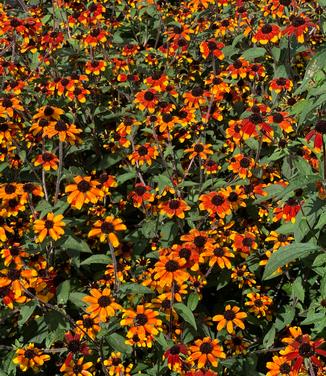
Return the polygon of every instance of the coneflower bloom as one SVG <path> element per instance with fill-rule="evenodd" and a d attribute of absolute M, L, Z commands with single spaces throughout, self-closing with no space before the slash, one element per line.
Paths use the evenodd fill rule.
<path fill-rule="evenodd" d="M 225 308 L 224 314 L 219 315 L 215 315 L 212 320 L 218 322 L 217 329 L 217 331 L 221 331 L 221 330 L 226 327 L 227 332 L 231 335 L 234 331 L 234 326 L 238 327 L 243 330 L 245 329 L 245 326 L 242 320 L 248 316 L 245 312 L 240 312 L 240 307 L 236 306 L 231 307 L 231 305 L 227 305 Z"/>
<path fill-rule="evenodd" d="M 104 288 L 103 291 L 94 288 L 90 290 L 91 296 L 84 296 L 83 301 L 90 305 L 86 308 L 86 312 L 90 315 L 91 318 L 98 318 L 102 322 L 106 322 L 109 317 L 113 317 L 116 315 L 116 311 L 121 309 L 121 306 L 117 303 L 113 297 L 109 288 Z"/>
<path fill-rule="evenodd" d="M 46 217 L 42 219 L 35 220 L 33 228 L 36 235 L 37 235 L 36 242 L 43 242 L 46 237 L 49 236 L 55 241 L 59 239 L 64 233 L 64 228 L 65 224 L 63 221 L 64 216 L 61 214 L 56 215 L 53 213 L 48 213 Z"/>
<path fill-rule="evenodd" d="M 278 25 L 267 23 L 263 25 L 259 27 L 259 28 L 252 38 L 252 41 L 255 43 L 259 42 L 259 43 L 264 45 L 268 43 L 269 42 L 275 43 L 279 40 L 280 34 L 280 29 Z"/>
<path fill-rule="evenodd" d="M 185 218 L 185 211 L 189 211 L 191 209 L 190 208 L 183 199 L 175 198 L 169 200 L 165 202 L 162 202 L 159 204 L 160 214 L 168 216 L 169 218 L 173 218 L 175 216 L 181 219 Z"/>
<path fill-rule="evenodd" d="M 126 226 L 122 222 L 121 218 L 116 218 L 113 216 L 108 216 L 103 220 L 99 220 L 94 223 L 93 228 L 89 231 L 88 236 L 91 237 L 98 236 L 101 242 L 109 241 L 114 247 L 118 247 L 120 243 L 116 233 L 120 231 L 126 230 Z"/>
<path fill-rule="evenodd" d="M 214 367 L 218 367 L 218 359 L 225 359 L 226 355 L 223 351 L 222 347 L 217 339 L 213 339 L 209 337 L 204 337 L 206 338 L 196 340 L 194 345 L 190 346 L 191 355 L 188 359 L 191 361 L 197 361 L 197 366 L 199 369 L 210 365 Z"/>
<path fill-rule="evenodd" d="M 25 373 L 28 369 L 32 369 L 34 371 L 38 371 L 45 362 L 50 360 L 50 355 L 42 353 L 42 350 L 35 347 L 34 343 L 30 343 L 24 348 L 19 349 L 16 351 L 16 355 L 13 359 L 13 363 L 20 367 L 20 369 Z"/>
<path fill-rule="evenodd" d="M 69 194 L 67 198 L 67 202 L 73 206 L 80 210 L 84 204 L 86 204 L 90 202 L 96 204 L 100 198 L 101 199 L 104 195 L 103 191 L 98 188 L 100 184 L 97 180 L 91 180 L 90 176 L 81 177 L 83 176 L 77 176 L 73 179 L 75 184 L 70 184 L 65 188 L 65 192 Z"/>
<path fill-rule="evenodd" d="M 167 256 L 161 256 L 159 260 L 156 263 L 154 267 L 154 279 L 159 281 L 161 286 L 166 286 L 164 285 L 172 286 L 173 282 L 178 282 L 176 283 L 181 284 L 188 279 L 189 275 L 185 268 L 186 260 L 182 258 L 176 256 L 171 254 Z"/>

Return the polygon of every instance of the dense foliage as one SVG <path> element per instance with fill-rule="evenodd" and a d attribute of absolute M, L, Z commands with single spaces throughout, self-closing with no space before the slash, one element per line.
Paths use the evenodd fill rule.
<path fill-rule="evenodd" d="M 187 0 L 183 1 L 137 0 L 51 0 L 14 0 L 0 3 L 0 213 L 0 375 L 62 375 L 69 376 L 116 375 L 160 375 L 211 376 L 218 375 L 319 376 L 326 375 L 326 235 L 326 139 L 326 65 L 324 0 Z"/>

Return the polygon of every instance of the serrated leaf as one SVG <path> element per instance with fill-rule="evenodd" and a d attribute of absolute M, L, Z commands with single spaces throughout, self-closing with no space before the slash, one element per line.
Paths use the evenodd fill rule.
<path fill-rule="evenodd" d="M 61 247 L 65 249 L 68 249 L 80 252 L 91 253 L 93 253 L 92 252 L 87 243 L 87 242 L 81 239 L 78 239 L 73 236 L 69 235 L 65 241 L 61 244 Z"/>
<path fill-rule="evenodd" d="M 261 57 L 265 55 L 266 51 L 264 48 L 260 47 L 252 47 L 254 48 L 250 48 L 243 53 L 242 56 L 244 59 L 250 61 L 255 59 L 256 58 Z"/>
<path fill-rule="evenodd" d="M 195 318 L 192 312 L 187 306 L 182 303 L 175 303 L 173 306 L 177 313 L 188 323 L 196 330 L 197 330 L 197 326 L 196 323 Z"/>
<path fill-rule="evenodd" d="M 31 301 L 27 303 L 23 305 L 22 305 L 19 311 L 20 315 L 20 320 L 19 318 L 18 324 L 20 327 L 24 324 L 25 324 L 27 320 L 31 317 L 34 311 L 37 306 L 37 304 L 35 301 Z"/>

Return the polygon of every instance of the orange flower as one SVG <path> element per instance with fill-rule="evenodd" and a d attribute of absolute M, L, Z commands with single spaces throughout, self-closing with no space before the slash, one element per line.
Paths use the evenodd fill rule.
<path fill-rule="evenodd" d="M 198 205 L 200 210 L 205 210 L 211 215 L 216 215 L 216 214 L 221 218 L 223 218 L 227 215 L 231 214 L 231 206 L 223 192 L 209 192 L 211 193 L 204 194 L 199 197 L 199 200 L 202 202 Z"/>
<path fill-rule="evenodd" d="M 292 371 L 292 369 L 291 362 L 286 359 L 286 357 L 274 356 L 273 355 L 273 360 L 272 362 L 268 362 L 267 361 L 266 366 L 268 370 L 266 376 L 297 376 L 297 372 Z"/>
<path fill-rule="evenodd" d="M 154 280 L 159 280 L 161 286 L 166 286 L 164 285 L 172 286 L 173 282 L 175 282 L 181 285 L 184 281 L 188 279 L 189 275 L 187 271 L 184 268 L 186 263 L 185 259 L 178 257 L 172 254 L 160 257 L 159 261 L 156 262 L 153 273 L 154 275 Z"/>
<path fill-rule="evenodd" d="M 157 91 L 153 89 L 149 89 L 147 90 L 141 91 L 136 94 L 134 102 L 136 103 L 137 108 L 138 108 L 142 111 L 146 109 L 151 113 L 153 113 L 158 102 L 158 100 Z"/>
<path fill-rule="evenodd" d="M 184 200 L 178 198 L 176 199 L 171 199 L 165 202 L 163 202 L 159 204 L 160 214 L 165 215 L 166 215 L 170 218 L 172 218 L 175 216 L 182 219 L 185 218 L 185 211 L 189 211 L 190 207 L 188 206 Z"/>
<path fill-rule="evenodd" d="M 245 329 L 245 326 L 242 320 L 248 316 L 245 312 L 240 312 L 240 308 L 236 306 L 231 307 L 231 305 L 227 305 L 225 308 L 225 311 L 223 315 L 215 315 L 212 320 L 218 322 L 217 329 L 217 331 L 221 331 L 222 329 L 226 327 L 228 333 L 231 334 L 234 332 L 234 325 L 238 327 L 243 330 Z"/>
<path fill-rule="evenodd" d="M 1 117 L 5 117 L 2 115 L 6 115 L 13 118 L 15 110 L 16 111 L 24 111 L 24 107 L 20 104 L 20 101 L 16 98 L 12 96 L 5 96 L 4 98 L 0 99 L 0 111 Z"/>
<path fill-rule="evenodd" d="M 84 357 L 82 357 L 77 360 L 72 359 L 68 362 L 64 362 L 60 368 L 60 372 L 62 372 L 64 376 L 93 376 L 94 374 L 95 373 L 89 371 L 89 369 L 93 366 L 93 362 L 88 362 L 84 363 Z"/>
<path fill-rule="evenodd" d="M 253 43 L 257 43 L 257 41 L 261 44 L 265 45 L 269 42 L 275 43 L 279 40 L 280 34 L 280 29 L 278 25 L 266 23 L 260 27 L 259 28 L 252 38 Z"/>
<path fill-rule="evenodd" d="M 13 363 L 19 366 L 22 371 L 25 372 L 29 369 L 31 369 L 34 371 L 38 371 L 45 362 L 50 360 L 50 355 L 45 354 L 39 349 L 35 347 L 34 343 L 30 343 L 24 348 L 16 350 L 16 356 L 12 359 Z"/>
<path fill-rule="evenodd" d="M 202 105 L 206 104 L 209 93 L 198 86 L 196 86 L 189 92 L 187 92 L 183 95 L 185 104 L 190 107 L 198 108 Z"/>
<path fill-rule="evenodd" d="M 105 71 L 107 64 L 104 60 L 101 60 L 97 61 L 90 61 L 86 63 L 85 68 L 85 72 L 86 74 L 90 74 L 99 75 L 100 73 Z"/>
<path fill-rule="evenodd" d="M 59 120 L 60 116 L 60 115 L 64 114 L 64 111 L 62 109 L 52 106 L 48 105 L 40 108 L 36 114 L 33 117 L 34 120 L 41 118 L 44 119 L 51 121 L 55 120 Z"/>
<path fill-rule="evenodd" d="M 88 237 L 92 237 L 97 236 L 100 238 L 100 242 L 104 242 L 107 241 L 111 243 L 114 247 L 118 247 L 120 243 L 118 238 L 116 234 L 117 231 L 121 231 L 126 230 L 126 226 L 122 222 L 121 218 L 116 218 L 113 216 L 108 216 L 103 220 L 99 220 L 95 222 L 93 228 L 88 232 Z"/>
<path fill-rule="evenodd" d="M 199 47 L 202 54 L 205 59 L 206 59 L 210 56 L 214 56 L 220 60 L 223 60 L 224 56 L 223 52 L 220 50 L 224 47 L 224 43 L 218 42 L 214 39 L 209 39 L 209 40 L 202 42 Z"/>
<path fill-rule="evenodd" d="M 136 307 L 136 311 L 129 309 L 124 310 L 120 324 L 122 326 L 129 326 L 131 327 L 128 332 L 130 337 L 136 335 L 141 339 L 146 339 L 147 336 L 154 336 L 158 334 L 161 329 L 162 321 L 156 317 L 159 316 L 159 312 L 153 310 L 145 307 L 147 305 L 139 305 Z"/>
<path fill-rule="evenodd" d="M 72 144 L 79 140 L 78 135 L 82 132 L 81 130 L 77 128 L 75 124 L 69 124 L 64 121 L 64 120 L 61 119 L 56 122 L 51 124 L 47 127 L 45 128 L 43 132 L 43 136 L 48 136 L 49 138 L 53 138 L 54 136 L 58 136 L 60 141 L 63 142 L 67 141 L 68 142 Z"/>
<path fill-rule="evenodd" d="M 254 313 L 258 318 L 263 317 L 269 317 L 268 313 L 270 307 L 272 303 L 272 299 L 268 296 L 266 295 L 262 295 L 259 293 L 248 293 L 246 297 L 250 300 L 246 302 L 245 301 L 245 305 L 249 307 L 249 311 Z"/>
<path fill-rule="evenodd" d="M 290 80 L 283 77 L 282 77 L 275 79 L 271 80 L 269 87 L 270 90 L 273 91 L 278 94 L 282 92 L 283 91 L 291 91 L 293 87 L 293 82 Z"/>
<path fill-rule="evenodd" d="M 130 155 L 128 157 L 132 164 L 133 165 L 135 165 L 137 161 L 140 165 L 144 165 L 142 164 L 146 163 L 151 166 L 153 160 L 157 159 L 158 153 L 156 146 L 152 146 L 148 143 L 143 144 L 145 145 L 137 145 L 134 152 Z"/>
<path fill-rule="evenodd" d="M 197 361 L 197 367 L 202 368 L 206 366 L 210 366 L 217 367 L 218 365 L 218 359 L 225 359 L 226 355 L 223 351 L 222 347 L 217 339 L 213 339 L 209 337 L 204 337 L 206 338 L 196 340 L 194 345 L 190 346 L 191 356 L 188 358 L 190 362 Z"/>
<path fill-rule="evenodd" d="M 99 199 L 101 199 L 104 195 L 103 191 L 102 191 L 97 187 L 101 184 L 95 180 L 92 181 L 90 176 L 80 177 L 82 176 L 77 176 L 73 179 L 76 184 L 71 184 L 66 187 L 64 191 L 70 193 L 67 198 L 67 202 L 76 208 L 80 210 L 84 204 L 90 203 L 97 203 Z"/>
<path fill-rule="evenodd" d="M 233 173 L 238 174 L 240 178 L 252 177 L 252 170 L 255 166 L 255 162 L 253 158 L 247 157 L 242 154 L 238 154 L 233 157 L 232 157 L 230 161 L 230 166 L 229 164 L 228 169 L 232 171 Z"/>
<path fill-rule="evenodd" d="M 116 311 L 122 308 L 119 304 L 115 302 L 115 300 L 112 296 L 110 288 L 104 288 L 103 291 L 94 288 L 90 290 L 91 296 L 86 296 L 82 300 L 90 305 L 86 309 L 87 314 L 89 312 L 91 319 L 98 318 L 100 322 L 105 322 L 109 319 L 107 318 L 116 316 Z"/>
<path fill-rule="evenodd" d="M 42 167 L 45 171 L 49 171 L 52 167 L 53 170 L 57 170 L 58 169 L 58 165 L 59 159 L 53 154 L 49 152 L 45 152 L 42 154 L 38 155 L 36 159 L 35 160 L 34 165 L 37 166 L 41 165 Z"/>
<path fill-rule="evenodd" d="M 209 155 L 213 154 L 213 151 L 211 149 L 212 145 L 211 144 L 207 144 L 197 143 L 190 148 L 184 150 L 185 153 L 192 153 L 189 155 L 189 159 L 196 158 L 194 157 L 199 156 L 201 159 L 206 160 L 208 156 Z"/>
<path fill-rule="evenodd" d="M 138 208 L 139 207 L 147 202 L 153 202 L 154 200 L 154 194 L 150 193 L 151 187 L 145 185 L 141 183 L 136 183 L 134 190 L 128 195 L 131 197 L 133 201 L 133 205 Z"/>
<path fill-rule="evenodd" d="M 220 247 L 218 246 L 214 248 L 203 252 L 200 256 L 204 256 L 208 257 L 209 261 L 209 266 L 212 267 L 216 264 L 222 269 L 227 268 L 227 269 L 231 269 L 232 265 L 231 266 L 230 258 L 234 258 L 236 256 L 226 247 Z"/>
<path fill-rule="evenodd" d="M 65 224 L 62 220 L 64 216 L 62 214 L 54 215 L 54 213 L 48 213 L 45 219 L 41 219 L 35 220 L 34 225 L 34 232 L 38 235 L 35 242 L 43 242 L 46 236 L 50 236 L 55 241 L 59 239 L 64 233 L 64 228 Z"/>

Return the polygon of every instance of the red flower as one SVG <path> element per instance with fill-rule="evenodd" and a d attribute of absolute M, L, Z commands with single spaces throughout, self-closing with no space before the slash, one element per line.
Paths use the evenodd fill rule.
<path fill-rule="evenodd" d="M 180 370 L 183 363 L 182 355 L 187 355 L 187 348 L 185 345 L 181 344 L 177 344 L 166 350 L 164 354 L 164 358 L 167 359 L 168 367 L 173 371 L 178 371 Z"/>

